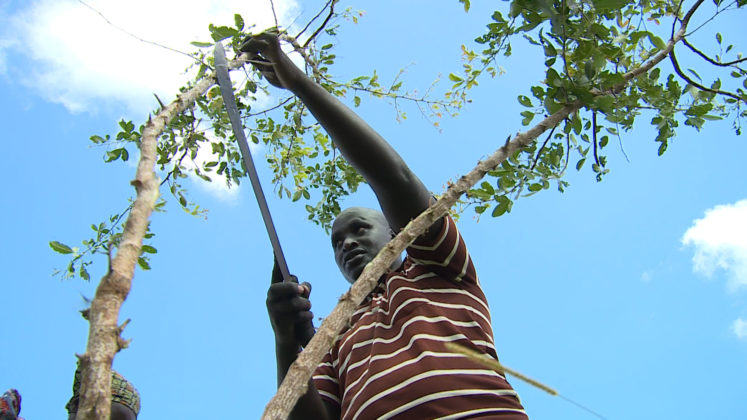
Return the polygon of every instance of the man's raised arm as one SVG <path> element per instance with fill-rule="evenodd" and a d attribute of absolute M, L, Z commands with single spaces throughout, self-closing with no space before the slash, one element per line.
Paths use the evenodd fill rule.
<path fill-rule="evenodd" d="M 245 41 L 241 50 L 249 53 L 254 64 L 273 85 L 289 90 L 299 97 L 331 137 L 337 147 L 348 162 L 359 171 L 374 190 L 384 214 L 392 229 L 399 231 L 412 219 L 428 207 L 431 197 L 430 193 L 419 179 L 409 168 L 397 152 L 372 128 L 348 107 L 343 104 L 322 87 L 306 76 L 304 72 L 294 65 L 281 49 L 275 33 L 263 33 Z M 439 231 L 441 220 L 428 231 L 433 234 Z"/>

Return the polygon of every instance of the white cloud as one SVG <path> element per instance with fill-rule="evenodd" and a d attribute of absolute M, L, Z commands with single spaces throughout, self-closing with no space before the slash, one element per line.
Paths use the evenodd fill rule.
<path fill-rule="evenodd" d="M 732 325 L 732 332 L 736 335 L 739 340 L 747 341 L 747 321 L 740 317 L 735 320 Z"/>
<path fill-rule="evenodd" d="M 692 260 L 694 271 L 710 277 L 719 269 L 728 272 L 728 289 L 733 291 L 747 286 L 747 199 L 728 205 L 720 205 L 706 211 L 703 218 L 695 220 L 692 226 L 687 230 L 682 239 L 683 245 L 692 245 L 696 249 Z"/>
<path fill-rule="evenodd" d="M 187 78 L 184 71 L 192 61 L 189 57 L 139 41 L 109 24 L 98 14 L 76 0 L 38 0 L 27 5 L 25 9 L 12 12 L 3 9 L 4 29 L 0 29 L 0 68 L 7 66 L 6 72 L 12 71 L 6 56 L 10 50 L 31 60 L 32 66 L 27 69 L 16 69 L 23 82 L 33 87 L 44 99 L 62 104 L 72 111 L 95 110 L 103 101 L 126 105 L 129 110 L 144 114 L 156 105 L 152 94 L 156 93 L 165 101 L 171 101 L 179 86 L 183 85 Z M 131 0 L 124 2 L 100 0 L 86 0 L 87 4 L 99 11 L 113 24 L 141 38 L 187 52 L 195 48 L 188 44 L 195 40 L 209 41 L 208 23 L 234 25 L 233 13 L 241 13 L 248 26 L 255 23 L 257 30 L 275 25 L 269 2 L 265 0 Z M 274 4 L 281 24 L 291 22 L 296 16 L 297 6 L 295 0 L 276 0 Z"/>

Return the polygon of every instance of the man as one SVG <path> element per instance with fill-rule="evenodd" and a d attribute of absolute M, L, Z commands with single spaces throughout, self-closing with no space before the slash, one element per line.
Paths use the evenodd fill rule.
<path fill-rule="evenodd" d="M 515 392 L 504 377 L 446 349 L 444 342 L 458 343 L 496 358 L 488 308 L 470 258 L 453 221 L 446 217 L 436 222 L 407 249 L 407 258 L 392 265 L 392 271 L 381 278 L 378 286 L 354 314 L 349 328 L 343 333 L 317 369 L 307 391 L 297 404 L 290 417 L 295 419 L 474 418 L 527 419 Z M 266 33 L 246 39 L 241 50 L 250 53 L 253 63 L 273 85 L 290 90 L 300 99 L 328 133 L 342 154 L 364 177 L 375 192 L 383 213 L 371 209 L 355 208 L 344 210 L 333 223 L 331 240 L 336 263 L 346 279 L 352 283 L 393 235 L 429 206 L 432 195 L 391 146 L 357 115 L 309 78 L 281 51 L 276 33 Z M 283 283 L 276 268 L 266 303 L 275 335 L 279 383 L 301 349 L 303 333 L 311 324 L 310 284 Z"/>

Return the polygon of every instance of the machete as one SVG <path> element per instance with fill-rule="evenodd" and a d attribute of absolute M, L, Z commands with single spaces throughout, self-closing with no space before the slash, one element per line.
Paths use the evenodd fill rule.
<path fill-rule="evenodd" d="M 271 244 L 284 281 L 288 281 L 291 277 L 272 219 L 258 176 L 243 128 L 241 122 L 228 70 L 228 65 L 223 45 L 219 41 L 215 46 L 214 52 L 215 70 L 222 97 L 231 123 L 232 128 L 241 152 L 242 158 L 253 188 Z"/>
<path fill-rule="evenodd" d="M 221 43 L 216 42 L 214 52 L 215 70 L 222 97 L 231 123 L 233 132 L 239 146 L 243 161 L 251 182 L 273 249 L 276 262 L 281 272 L 284 282 L 292 280 L 274 225 L 258 176 L 241 122 L 228 70 L 228 65 L 224 49 Z M 315 332 L 313 324 L 309 323 L 308 328 L 297 330 L 299 342 L 305 347 Z"/>

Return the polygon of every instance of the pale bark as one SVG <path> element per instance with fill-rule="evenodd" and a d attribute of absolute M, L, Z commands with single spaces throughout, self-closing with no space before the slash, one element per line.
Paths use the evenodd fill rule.
<path fill-rule="evenodd" d="M 298 400 L 306 391 L 308 382 L 320 361 L 333 345 L 338 334 L 349 321 L 353 312 L 364 299 L 375 287 L 379 279 L 406 248 L 436 220 L 446 215 L 461 195 L 465 193 L 488 173 L 518 150 L 529 145 L 542 133 L 558 125 L 569 115 L 581 108 L 584 104 L 578 102 L 568 105 L 546 118 L 525 133 L 519 133 L 512 139 L 507 140 L 505 144 L 486 160 L 479 162 L 475 168 L 456 182 L 450 185 L 439 200 L 413 220 L 394 238 L 390 241 L 366 267 L 358 279 L 342 297 L 331 313 L 322 323 L 316 334 L 289 369 L 276 394 L 266 406 L 262 419 L 267 420 L 279 420 L 286 419 Z M 679 29 L 660 52 L 639 67 L 624 75 L 625 82 L 614 88 L 612 92 L 596 92 L 597 95 L 613 94 L 622 90 L 627 82 L 647 72 L 669 55 L 677 42 L 684 38 L 689 20 L 696 9 L 702 4 L 703 0 L 698 0 L 685 16 Z"/>
<path fill-rule="evenodd" d="M 203 78 L 197 85 L 182 93 L 172 102 L 146 123 L 140 143 L 140 159 L 137 166 L 135 178 L 131 183 L 136 188 L 136 197 L 125 225 L 119 247 L 110 265 L 108 273 L 102 278 L 88 312 L 89 325 L 89 335 L 86 353 L 79 357 L 82 370 L 79 408 L 77 416 L 77 420 L 102 420 L 109 419 L 111 402 L 111 366 L 115 354 L 127 344 L 120 335 L 123 326 L 119 327 L 117 323 L 120 308 L 130 291 L 135 268 L 140 255 L 143 238 L 147 230 L 149 219 L 158 196 L 159 183 L 154 171 L 157 154 L 157 141 L 167 124 L 175 117 L 193 104 L 197 98 L 215 83 L 215 74 Z M 245 55 L 228 63 L 231 69 L 241 66 L 246 62 Z"/>

